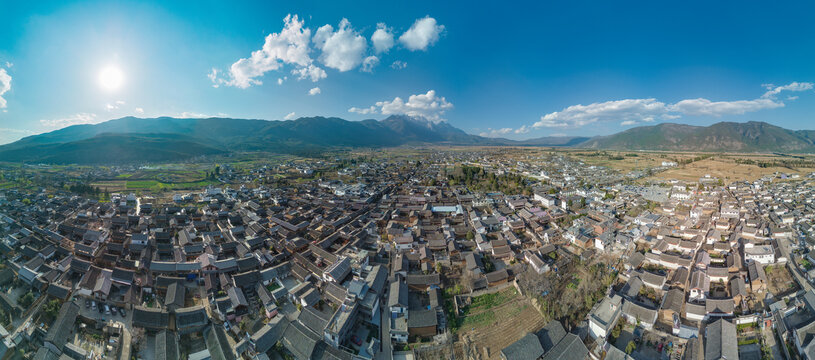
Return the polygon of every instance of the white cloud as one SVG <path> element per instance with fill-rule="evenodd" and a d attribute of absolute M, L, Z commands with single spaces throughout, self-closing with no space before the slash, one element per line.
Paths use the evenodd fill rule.
<path fill-rule="evenodd" d="M 813 89 L 813 83 L 809 82 L 793 82 L 786 85 L 776 87 L 771 84 L 766 84 L 763 86 L 769 90 L 763 94 L 761 98 L 773 98 L 782 91 L 793 91 L 797 92 L 800 91 L 804 91 Z"/>
<path fill-rule="evenodd" d="M 210 73 L 207 76 L 213 84 L 212 85 L 213 88 L 218 88 L 220 85 L 220 83 L 223 83 L 223 80 L 219 80 L 218 75 L 219 71 L 215 68 L 212 68 Z"/>
<path fill-rule="evenodd" d="M 533 124 L 534 128 L 548 127 L 561 128 L 575 128 L 599 121 L 615 120 L 634 121 L 652 121 L 657 117 L 668 119 L 673 117 L 666 114 L 666 104 L 653 99 L 629 99 L 582 105 L 574 105 L 557 112 L 550 113 L 541 117 L 539 121 Z"/>
<path fill-rule="evenodd" d="M 291 64 L 301 68 L 307 67 L 313 62 L 308 52 L 310 52 L 311 30 L 302 26 L 304 22 L 295 15 L 287 15 L 284 20 L 284 28 L 278 33 L 272 33 L 266 36 L 262 49 L 253 52 L 249 58 L 243 58 L 232 64 L 229 70 L 229 79 L 217 78 L 217 71 L 210 73 L 210 78 L 215 85 L 224 84 L 241 88 L 248 88 L 249 86 L 262 84 L 261 77 L 267 72 L 280 69 L 285 64 Z"/>
<path fill-rule="evenodd" d="M 139 107 L 138 107 L 136 108 L 135 109 L 135 113 L 140 114 L 138 115 L 143 115 L 144 113 L 144 109 Z"/>
<path fill-rule="evenodd" d="M 724 101 L 719 101 L 715 102 L 702 98 L 696 99 L 688 99 L 680 101 L 670 106 L 671 111 L 693 116 L 700 116 L 704 115 L 709 116 L 719 117 L 723 115 L 734 115 L 766 109 L 776 108 L 785 106 L 783 102 L 778 102 L 768 98 L 764 98 L 752 100 Z"/>
<path fill-rule="evenodd" d="M 391 29 L 387 27 L 384 23 L 378 23 L 377 26 L 377 30 L 373 33 L 371 37 L 371 41 L 375 50 L 377 54 L 382 53 L 386 53 L 393 47 L 394 43 L 394 36 Z"/>
<path fill-rule="evenodd" d="M 366 39 L 354 30 L 348 20 L 343 18 L 339 24 L 339 28 L 335 31 L 331 25 L 325 25 L 319 28 L 315 33 L 313 40 L 316 47 L 322 51 L 319 59 L 325 66 L 336 69 L 342 72 L 350 70 L 355 68 L 361 64 L 367 47 Z"/>
<path fill-rule="evenodd" d="M 284 81 L 282 78 L 278 78 L 277 80 L 277 84 L 280 85 L 282 85 Z"/>
<path fill-rule="evenodd" d="M 529 132 L 530 130 L 530 128 L 525 125 L 522 125 L 521 127 L 513 131 L 516 134 L 525 134 Z"/>
<path fill-rule="evenodd" d="M 673 104 L 667 104 L 652 98 L 648 99 L 629 99 L 570 106 L 558 112 L 552 112 L 541 117 L 539 121 L 533 124 L 534 128 L 548 127 L 553 128 L 578 128 L 595 122 L 610 121 L 621 121 L 620 126 L 628 126 L 658 120 L 669 120 L 678 118 L 682 115 L 720 117 L 726 115 L 738 115 L 768 109 L 784 107 L 784 103 L 776 99 L 777 95 L 783 91 L 804 91 L 813 89 L 813 84 L 806 82 L 793 82 L 787 85 L 777 86 L 770 84 L 761 85 L 768 90 L 760 98 L 752 100 L 718 101 L 713 101 L 703 98 L 681 100 Z M 791 96 L 786 99 L 790 101 L 797 99 L 797 96 Z"/>
<path fill-rule="evenodd" d="M 403 69 L 407 67 L 407 63 L 399 60 L 396 60 L 398 61 L 395 61 L 391 64 L 391 68 L 399 70 Z"/>
<path fill-rule="evenodd" d="M 120 108 L 120 106 L 124 105 L 126 103 L 125 102 L 121 100 L 117 100 L 116 102 L 110 103 L 105 104 L 104 108 L 108 111 L 116 110 Z"/>
<path fill-rule="evenodd" d="M 493 138 L 497 137 L 501 137 L 505 135 L 509 134 L 513 132 L 513 128 L 507 128 L 495 129 L 487 128 L 488 132 L 481 132 L 479 135 L 483 137 L 489 137 Z"/>
<path fill-rule="evenodd" d="M 310 89 L 308 93 L 308 94 L 312 96 L 321 93 L 321 89 L 319 87 L 315 87 L 311 89 Z"/>
<path fill-rule="evenodd" d="M 11 89 L 11 84 L 12 78 L 5 69 L 0 68 L 0 109 L 3 109 L 7 107 L 7 102 L 3 95 Z M 9 65 L 7 62 L 7 66 L 10 67 Z"/>
<path fill-rule="evenodd" d="M 367 108 L 361 108 L 353 107 L 349 108 L 349 112 L 361 114 L 365 115 L 369 114 L 373 114 L 377 113 L 377 109 L 375 106 L 371 106 Z"/>
<path fill-rule="evenodd" d="M 420 50 L 424 51 L 438 40 L 445 27 L 442 25 L 438 25 L 436 20 L 429 16 L 416 20 L 412 26 L 399 37 L 399 40 L 406 49 L 413 51 Z"/>
<path fill-rule="evenodd" d="M 172 117 L 181 118 L 213 118 L 217 117 L 224 118 L 229 117 L 229 115 L 225 113 L 218 113 L 214 115 L 194 112 L 188 111 L 186 111 L 179 114 L 173 115 L 172 116 Z"/>
<path fill-rule="evenodd" d="M 5 63 L 7 68 L 9 68 L 9 69 L 13 67 L 13 63 L 6 61 Z"/>
<path fill-rule="evenodd" d="M 292 72 L 293 75 L 298 75 L 298 80 L 309 79 L 313 82 L 317 82 L 321 79 L 328 77 L 326 73 L 322 68 L 310 64 L 306 67 L 304 67 L 297 69 L 293 69 Z M 278 84 L 282 84 L 282 80 L 278 79 Z"/>
<path fill-rule="evenodd" d="M 296 116 L 295 112 L 291 112 L 285 116 L 284 119 L 285 120 L 292 120 L 296 118 Z"/>
<path fill-rule="evenodd" d="M 376 67 L 379 63 L 379 58 L 376 56 L 369 56 L 365 58 L 363 62 L 362 71 L 367 72 L 372 72 L 374 67 Z"/>
<path fill-rule="evenodd" d="M 74 125 L 87 124 L 94 124 L 99 123 L 105 121 L 97 118 L 97 114 L 91 113 L 78 113 L 65 118 L 45 120 L 46 119 L 40 120 L 40 124 L 46 127 L 53 128 L 62 128 Z"/>
<path fill-rule="evenodd" d="M 353 107 L 349 109 L 349 112 L 364 114 L 380 113 L 384 115 L 400 115 L 402 114 L 417 117 L 422 117 L 435 122 L 444 121 L 442 115 L 448 110 L 453 108 L 453 104 L 447 101 L 445 97 L 436 96 L 435 90 L 430 90 L 424 94 L 409 95 L 408 102 L 397 96 L 392 101 L 380 101 L 375 103 L 375 105 L 368 108 L 359 108 Z"/>

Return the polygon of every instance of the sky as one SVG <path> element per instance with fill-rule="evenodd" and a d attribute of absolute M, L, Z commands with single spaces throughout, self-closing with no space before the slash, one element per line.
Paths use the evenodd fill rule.
<path fill-rule="evenodd" d="M 663 3 L 650 1 L 519 3 L 336 1 L 243 2 L 199 1 L 138 2 L 120 1 L 78 2 L 62 1 L 0 2 L 0 144 L 75 124 L 96 123 L 125 116 L 223 117 L 286 120 L 309 116 L 333 116 L 349 120 L 382 119 L 392 114 L 406 114 L 446 122 L 473 134 L 521 139 L 549 136 L 602 136 L 637 126 L 673 122 L 705 126 L 720 121 L 764 121 L 790 129 L 815 129 L 815 1 L 766 2 L 740 1 Z"/>

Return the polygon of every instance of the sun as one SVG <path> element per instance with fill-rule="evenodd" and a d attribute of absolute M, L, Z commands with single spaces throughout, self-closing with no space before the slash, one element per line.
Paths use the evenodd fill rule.
<path fill-rule="evenodd" d="M 108 91 L 112 91 L 116 90 L 121 87 L 124 81 L 124 73 L 117 67 L 112 65 L 104 68 L 100 71 L 99 76 L 99 83 L 102 88 Z"/>

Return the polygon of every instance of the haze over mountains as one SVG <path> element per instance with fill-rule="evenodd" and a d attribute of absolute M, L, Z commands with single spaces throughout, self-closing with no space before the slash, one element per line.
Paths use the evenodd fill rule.
<path fill-rule="evenodd" d="M 802 130 L 794 131 L 761 122 L 736 123 L 722 122 L 706 127 L 667 123 L 633 128 L 613 135 L 590 138 L 582 137 L 545 137 L 521 141 L 498 138 L 488 138 L 469 134 L 445 122 L 436 123 L 420 118 L 397 115 L 381 120 L 348 121 L 338 118 L 313 117 L 287 121 L 275 121 L 219 118 L 197 119 L 182 119 L 165 117 L 144 119 L 127 117 L 93 125 L 75 125 L 51 132 L 27 137 L 13 143 L 0 146 L 0 160 L 15 162 L 99 164 L 106 163 L 159 162 L 187 159 L 191 157 L 241 151 L 262 151 L 282 153 L 301 153 L 336 148 L 363 147 L 388 147 L 411 145 L 563 146 L 598 149 L 635 150 L 760 152 L 783 152 L 802 153 L 815 152 L 815 131 Z"/>

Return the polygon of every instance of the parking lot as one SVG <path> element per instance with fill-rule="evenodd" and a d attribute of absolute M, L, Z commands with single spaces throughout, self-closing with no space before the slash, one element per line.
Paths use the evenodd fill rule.
<path fill-rule="evenodd" d="M 126 315 L 124 318 L 118 311 L 114 314 L 100 313 L 98 309 L 99 301 L 96 308 L 90 307 L 86 307 L 86 298 L 78 298 L 74 301 L 80 306 L 80 315 L 86 318 L 96 320 L 94 321 L 100 322 L 115 321 L 124 323 L 129 329 L 132 319 L 132 312 L 130 309 L 126 309 Z"/>

